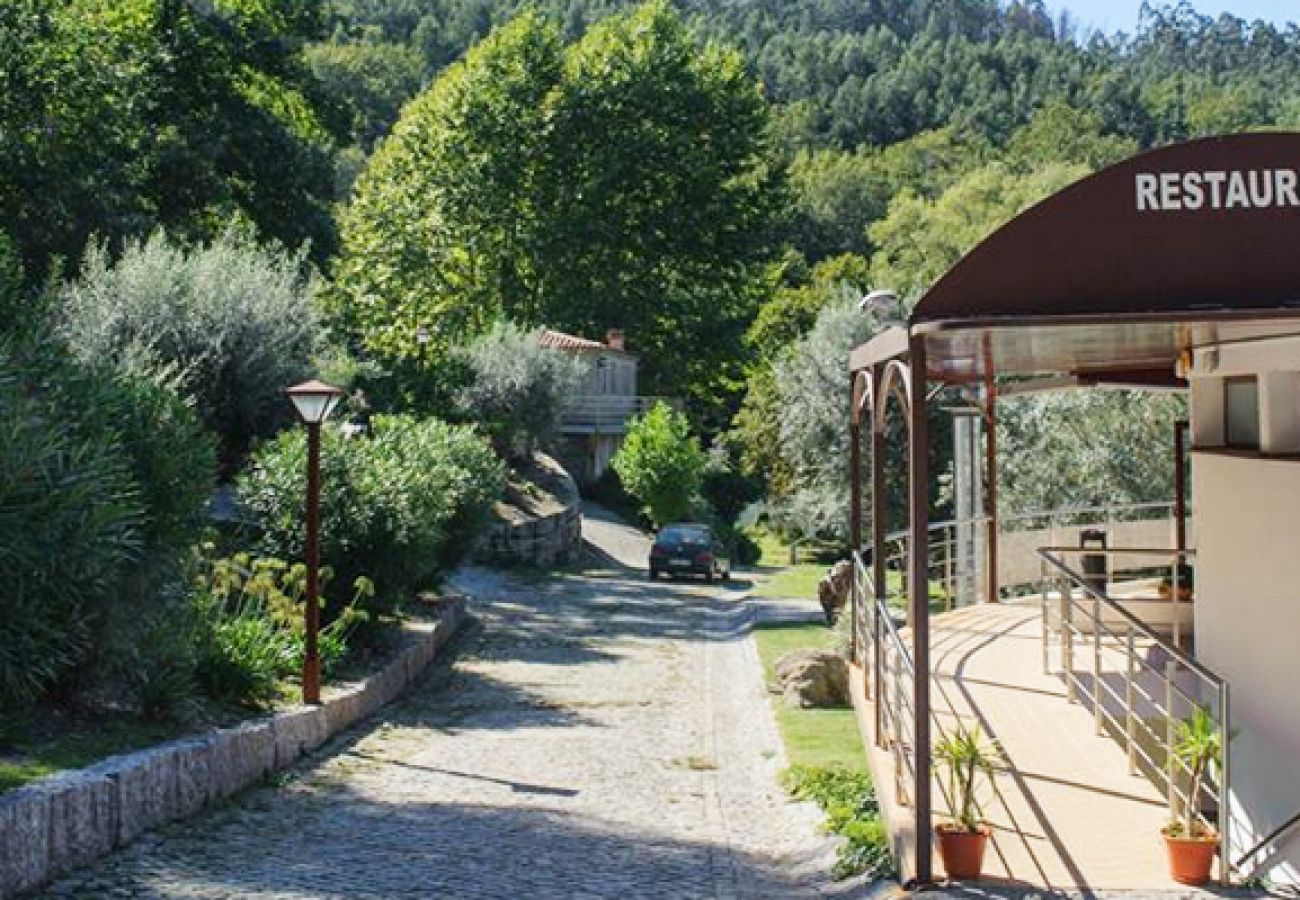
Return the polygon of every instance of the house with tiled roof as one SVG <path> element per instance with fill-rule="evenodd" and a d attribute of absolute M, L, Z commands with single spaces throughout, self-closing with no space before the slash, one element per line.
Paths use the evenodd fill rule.
<path fill-rule="evenodd" d="M 564 443 L 560 455 L 578 482 L 589 484 L 597 480 L 606 472 L 613 457 L 621 446 L 631 419 L 649 409 L 655 398 L 638 396 L 638 357 L 627 349 L 624 332 L 617 330 L 608 330 L 604 342 L 545 328 L 538 339 L 543 347 L 580 356 L 589 363 L 589 370 L 580 392 L 568 407 L 561 424 Z"/>

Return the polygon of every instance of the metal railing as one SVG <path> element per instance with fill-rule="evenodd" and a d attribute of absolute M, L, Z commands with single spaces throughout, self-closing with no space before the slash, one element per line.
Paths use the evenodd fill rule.
<path fill-rule="evenodd" d="M 877 594 L 873 578 L 860 553 L 853 553 L 853 661 L 862 668 L 868 699 L 872 700 L 875 718 L 873 734 L 876 747 L 890 751 L 893 759 L 895 801 L 901 806 L 911 806 L 909 789 L 916 779 L 914 713 L 915 664 L 894 617 L 900 591 L 888 586 L 882 594 Z M 941 717 L 932 709 L 930 718 L 934 737 L 942 741 L 949 737 Z M 940 780 L 939 789 L 942 797 L 952 805 L 946 785 Z"/>
<path fill-rule="evenodd" d="M 1237 871 L 1243 871 L 1245 866 L 1258 854 L 1270 846 L 1278 843 L 1283 836 L 1300 826 L 1300 812 L 1297 813 L 1276 828 L 1265 837 L 1259 840 L 1247 851 L 1240 856 L 1233 866 Z"/>
<path fill-rule="evenodd" d="M 932 600 L 938 601 L 946 612 L 959 605 L 976 602 L 981 599 L 984 588 L 978 577 L 983 570 L 983 555 L 990 520 L 986 517 L 946 521 L 933 524 L 929 530 L 927 569 Z M 909 596 L 908 581 L 910 574 L 910 532 L 900 531 L 887 535 L 885 559 L 889 583 L 898 585 L 898 589 L 889 595 L 896 599 Z"/>
<path fill-rule="evenodd" d="M 664 397 L 610 394 L 606 395 L 579 395 L 573 398 L 561 419 L 561 432 L 566 433 L 591 434 L 612 434 L 625 432 L 629 421 L 634 417 L 645 414 L 658 403 L 662 402 L 675 408 L 680 406 L 680 399 Z"/>
<path fill-rule="evenodd" d="M 1190 813 L 1204 825 L 1219 832 L 1219 878 L 1227 883 L 1232 868 L 1230 828 L 1230 694 L 1227 682 L 1159 633 L 1109 594 L 1105 572 L 1084 574 L 1066 561 L 1067 554 L 1098 554 L 1110 558 L 1118 555 L 1168 560 L 1171 585 L 1169 603 L 1178 605 L 1181 567 L 1191 551 L 1120 548 L 1045 548 L 1038 550 L 1044 566 L 1041 599 L 1043 672 L 1051 674 L 1051 650 L 1055 633 L 1058 662 L 1069 702 L 1090 701 L 1097 735 L 1113 734 L 1126 750 L 1130 774 L 1145 773 L 1166 795 L 1171 820 Z M 1217 771 L 1207 773 L 1200 794 L 1191 796 L 1192 769 L 1178 756 L 1179 722 L 1199 708 L 1210 714 L 1221 739 L 1222 761 Z M 1076 665 L 1080 653 L 1087 654 L 1083 666 Z"/>
<path fill-rule="evenodd" d="M 868 675 L 865 680 L 868 697 L 872 699 L 875 716 L 874 738 L 877 747 L 888 750 L 893 757 L 895 802 L 905 807 L 912 803 L 907 787 L 915 781 L 915 741 L 913 704 L 915 669 L 911 655 L 901 637 L 893 617 L 888 600 L 892 592 L 887 588 L 883 595 L 876 592 L 873 578 L 860 553 L 854 553 L 853 615 L 856 661 Z"/>
<path fill-rule="evenodd" d="M 941 521 L 930 525 L 927 568 L 932 599 L 941 604 L 944 610 L 985 600 L 988 589 L 984 575 L 990 517 L 981 516 Z M 1110 528 L 1120 523 L 1173 520 L 1175 507 L 1173 503 L 1163 502 L 1070 508 L 1051 511 L 1033 511 L 1000 517 L 998 527 L 999 537 L 1021 533 L 1047 532 L 1044 544 L 1053 546 L 1063 542 L 1066 535 L 1084 528 Z M 905 530 L 888 534 L 886 541 L 886 564 L 892 580 L 902 579 L 905 596 L 911 535 Z M 1001 590 L 1037 587 L 1037 578 L 1030 574 L 1023 583 L 1010 577 L 1004 568 L 1000 585 Z"/>

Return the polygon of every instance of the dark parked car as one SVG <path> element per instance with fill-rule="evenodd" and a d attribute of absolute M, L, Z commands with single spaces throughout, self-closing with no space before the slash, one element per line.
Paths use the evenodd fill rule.
<path fill-rule="evenodd" d="M 692 574 L 704 576 L 706 581 L 711 581 L 716 577 L 726 580 L 730 578 L 731 566 L 729 552 L 709 526 L 699 524 L 680 523 L 668 525 L 659 530 L 650 552 L 649 565 L 649 575 L 651 580 L 657 579 L 661 574 L 674 575 Z"/>

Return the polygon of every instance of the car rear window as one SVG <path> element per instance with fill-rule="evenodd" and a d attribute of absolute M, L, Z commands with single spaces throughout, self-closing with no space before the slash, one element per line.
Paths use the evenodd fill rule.
<path fill-rule="evenodd" d="M 708 530 L 702 527 L 678 526 L 667 526 L 659 532 L 658 540 L 665 542 L 690 543 L 706 543 L 710 540 Z"/>

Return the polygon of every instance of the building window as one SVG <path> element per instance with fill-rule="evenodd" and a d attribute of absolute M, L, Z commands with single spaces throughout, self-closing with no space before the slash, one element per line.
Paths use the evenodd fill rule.
<path fill-rule="evenodd" d="M 1225 431 L 1225 441 L 1228 447 L 1258 450 L 1260 446 L 1259 396 L 1258 381 L 1254 376 L 1229 378 L 1225 380 Z"/>

